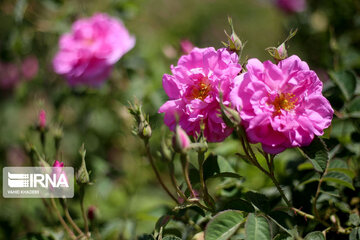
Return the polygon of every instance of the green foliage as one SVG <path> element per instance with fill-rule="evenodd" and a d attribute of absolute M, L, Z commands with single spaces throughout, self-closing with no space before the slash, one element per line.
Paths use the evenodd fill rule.
<path fill-rule="evenodd" d="M 304 240 L 325 240 L 325 238 L 323 234 L 321 233 L 323 232 L 316 231 L 314 232 L 310 232 L 312 233 L 307 234 Z"/>
<path fill-rule="evenodd" d="M 242 213 L 240 211 L 228 210 L 219 213 L 213 217 L 213 219 L 207 224 L 205 232 L 205 240 L 224 240 L 228 239 L 237 231 L 240 226 L 245 220 Z"/>
<path fill-rule="evenodd" d="M 253 240 L 260 239 L 267 240 L 271 240 L 271 236 L 270 227 L 268 222 L 266 218 L 262 216 L 256 216 L 255 214 L 251 213 L 248 216 L 246 223 L 246 240 Z"/>

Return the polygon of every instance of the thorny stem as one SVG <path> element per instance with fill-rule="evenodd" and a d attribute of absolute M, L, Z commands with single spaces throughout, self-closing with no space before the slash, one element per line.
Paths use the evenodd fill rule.
<path fill-rule="evenodd" d="M 150 149 L 149 143 L 146 139 L 144 142 L 147 156 L 149 160 L 151 166 L 155 174 L 158 181 L 167 194 L 178 204 L 178 200 L 177 199 L 170 191 L 166 186 L 163 181 L 158 170 L 157 169 L 154 163 L 154 162 Z"/>
<path fill-rule="evenodd" d="M 85 211 L 84 204 L 85 190 L 85 186 L 81 185 L 83 186 L 80 186 L 80 204 L 82 215 L 84 222 L 85 233 L 87 238 L 88 238 L 89 234 L 89 230 L 87 217 Z"/>
<path fill-rule="evenodd" d="M 192 197 L 195 198 L 196 198 L 196 195 L 192 187 L 191 182 L 189 176 L 189 163 L 188 156 L 185 154 L 181 154 L 181 160 L 182 168 L 185 179 L 185 181 Z"/>
<path fill-rule="evenodd" d="M 51 204 L 60 222 L 63 226 L 64 228 L 67 232 L 71 239 L 75 240 L 76 238 L 74 234 L 70 228 L 68 226 L 61 215 L 56 205 L 54 198 L 50 198 Z"/>

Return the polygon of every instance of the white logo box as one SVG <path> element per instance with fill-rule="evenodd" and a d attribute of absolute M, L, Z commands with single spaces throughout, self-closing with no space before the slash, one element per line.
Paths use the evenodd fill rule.
<path fill-rule="evenodd" d="M 74 169 L 71 167 L 3 167 L 3 187 L 2 189 L 4 198 L 73 198 L 74 194 Z"/>

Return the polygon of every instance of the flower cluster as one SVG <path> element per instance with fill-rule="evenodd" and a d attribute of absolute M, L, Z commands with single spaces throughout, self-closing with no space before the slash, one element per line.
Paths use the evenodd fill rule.
<path fill-rule="evenodd" d="M 256 59 L 250 59 L 246 67 L 247 71 L 239 75 L 241 67 L 238 63 L 238 56 L 225 49 L 216 50 L 212 48 L 195 49 L 189 54 L 181 57 L 177 66 L 171 66 L 172 75 L 164 74 L 163 79 L 163 87 L 170 99 L 160 107 L 159 113 L 165 113 L 164 122 L 174 132 L 177 122 L 190 135 L 194 136 L 200 132 L 200 124 L 205 123 L 204 134 L 208 141 L 213 142 L 223 141 L 232 131 L 219 116 L 219 110 L 220 106 L 219 93 L 223 92 L 224 105 L 230 105 L 238 111 L 248 138 L 251 143 L 261 143 L 265 152 L 275 154 L 289 148 L 309 145 L 315 136 L 323 135 L 323 130 L 330 126 L 333 114 L 333 110 L 329 102 L 322 94 L 322 83 L 314 71 L 310 70 L 308 64 L 295 55 L 281 61 L 276 65 L 269 61 L 262 63 Z"/>
<path fill-rule="evenodd" d="M 135 46 L 135 38 L 130 35 L 120 20 L 111 17 L 105 14 L 96 14 L 90 18 L 77 20 L 72 27 L 72 31 L 63 35 L 60 39 L 59 44 L 60 49 L 53 60 L 53 66 L 56 73 L 63 75 L 71 86 L 82 85 L 86 85 L 95 87 L 100 85 L 106 80 L 110 73 L 113 65 L 127 52 Z"/>

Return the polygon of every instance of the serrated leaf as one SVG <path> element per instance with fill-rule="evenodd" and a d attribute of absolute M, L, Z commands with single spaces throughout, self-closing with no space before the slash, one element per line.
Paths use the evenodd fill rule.
<path fill-rule="evenodd" d="M 315 137 L 311 144 L 309 146 L 300 148 L 303 153 L 308 160 L 313 164 L 315 170 L 319 172 L 324 172 L 326 168 L 327 163 L 329 160 L 329 154 L 325 143 L 320 138 L 316 137 Z"/>
<path fill-rule="evenodd" d="M 222 209 L 229 209 L 242 211 L 250 213 L 251 212 L 255 212 L 255 210 L 251 203 L 249 203 L 249 202 L 239 198 L 235 199 L 233 199 L 225 204 L 224 208 Z"/>
<path fill-rule="evenodd" d="M 339 172 L 329 172 L 324 176 L 323 181 L 336 183 L 344 186 L 349 188 L 353 190 L 355 190 L 352 183 L 352 179 L 350 177 L 343 173 Z"/>
<path fill-rule="evenodd" d="M 225 240 L 230 238 L 237 230 L 240 226 L 245 220 L 242 213 L 239 211 L 232 210 L 228 210 L 219 213 L 213 217 L 213 219 L 207 224 L 205 232 L 205 240 Z"/>
<path fill-rule="evenodd" d="M 269 224 L 267 220 L 264 217 L 260 216 L 255 216 L 255 214 L 251 213 L 248 216 L 246 223 L 245 229 L 246 235 L 246 240 L 271 240 L 271 236 Z"/>
<path fill-rule="evenodd" d="M 325 240 L 325 238 L 323 234 L 321 233 L 323 232 L 317 231 L 313 232 L 312 232 L 306 235 L 307 236 L 303 239 L 306 240 Z"/>
<path fill-rule="evenodd" d="M 246 199 L 255 205 L 257 208 L 266 213 L 270 211 L 270 207 L 268 198 L 265 195 L 251 191 L 250 191 L 245 194 Z"/>
<path fill-rule="evenodd" d="M 354 93 L 356 88 L 356 78 L 352 72 L 348 71 L 342 71 L 340 72 L 330 72 L 329 74 L 331 78 L 339 88 L 341 91 L 346 100 L 350 100 Z"/>

